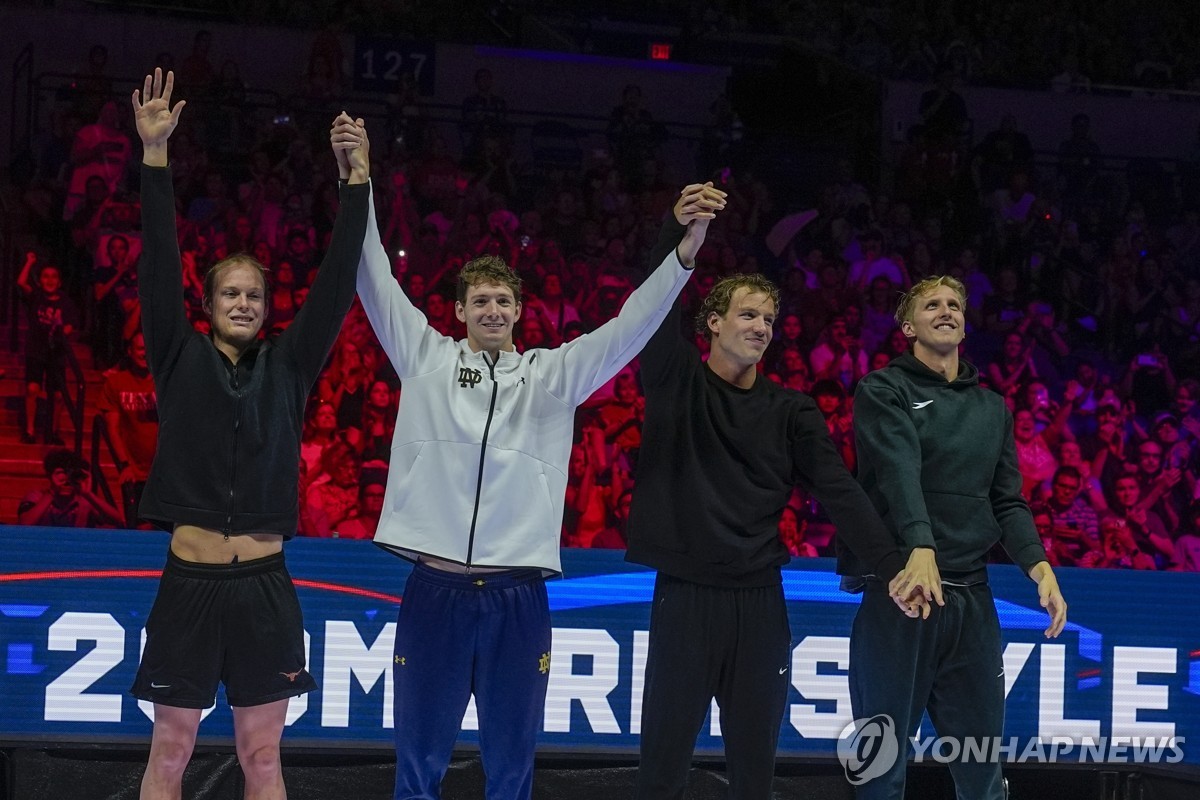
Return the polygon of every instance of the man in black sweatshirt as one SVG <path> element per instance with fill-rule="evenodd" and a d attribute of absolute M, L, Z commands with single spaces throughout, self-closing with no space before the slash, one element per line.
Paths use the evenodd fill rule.
<path fill-rule="evenodd" d="M 844 589 L 864 592 L 851 637 L 850 688 L 855 719 L 891 717 L 899 755 L 889 769 L 871 780 L 871 764 L 861 765 L 858 798 L 903 799 L 908 743 L 926 708 L 940 737 L 1000 737 L 1003 731 L 1004 679 L 999 623 L 987 581 L 986 559 L 996 541 L 1037 584 L 1040 601 L 1052 618 L 1044 635 L 1056 638 L 1066 623 L 1066 605 L 1020 490 L 1012 420 L 1001 396 L 979 386 L 976 367 L 958 358 L 964 334 L 965 288 L 957 279 L 942 276 L 920 281 L 903 297 L 895 316 L 913 349 L 860 381 L 853 406 L 860 481 L 898 544 L 909 554 L 906 576 L 892 581 L 851 552 L 838 552 Z M 980 800 L 1002 800 L 1005 791 L 998 761 L 963 761 L 950 765 L 959 796 Z M 889 595 L 906 598 L 915 593 L 933 599 L 932 615 L 926 620 L 904 619 Z"/>
<path fill-rule="evenodd" d="M 880 575 L 895 575 L 903 565 L 901 554 L 831 442 L 822 416 L 810 396 L 779 387 L 758 374 L 757 366 L 771 340 L 779 299 L 778 290 L 761 275 L 735 275 L 718 282 L 704 301 L 696 326 L 712 343 L 708 363 L 681 332 L 678 302 L 640 354 L 646 401 L 643 440 L 630 521 L 627 560 L 657 568 L 641 721 L 641 761 L 635 797 L 656 800 L 682 799 L 696 739 L 714 695 L 719 705 L 732 798 L 768 798 L 771 792 L 776 748 L 788 690 L 791 640 L 779 569 L 790 557 L 777 532 L 778 521 L 796 483 L 815 493 L 855 552 Z M 648 264 L 679 242 L 685 229 L 668 220 Z"/>
<path fill-rule="evenodd" d="M 233 714 L 235 744 L 248 798 L 285 797 L 278 749 L 290 698 L 317 688 L 306 668 L 301 609 L 283 558 L 283 542 L 295 534 L 298 515 L 299 444 L 305 402 L 353 301 L 357 270 L 368 214 L 368 165 L 364 131 L 343 113 L 330 133 L 342 180 L 340 209 L 326 257 L 305 305 L 287 331 L 272 341 L 258 339 L 270 304 L 264 266 L 242 253 L 216 263 L 205 277 L 204 306 L 211 320 L 211 337 L 192 329 L 185 314 L 168 143 L 185 103 L 171 104 L 174 75 L 156 70 L 132 96 L 137 129 L 143 143 L 142 202 L 144 246 L 138 281 L 148 365 L 155 382 L 160 426 L 155 456 L 139 509 L 142 517 L 172 531 L 167 563 L 146 626 L 146 642 L 132 694 L 155 705 L 149 760 L 141 785 L 141 799 L 178 798 L 203 711 L 213 704 L 218 684 L 223 682 Z"/>

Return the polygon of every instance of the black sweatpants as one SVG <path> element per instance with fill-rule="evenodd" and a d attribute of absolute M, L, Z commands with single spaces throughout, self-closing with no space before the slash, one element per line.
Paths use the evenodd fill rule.
<path fill-rule="evenodd" d="M 1001 737 L 1004 719 L 1004 680 L 1000 629 L 992 593 L 986 584 L 958 587 L 943 584 L 945 607 L 934 605 L 929 620 L 908 619 L 889 597 L 885 584 L 870 580 L 855 619 L 851 636 L 849 680 L 854 718 L 863 719 L 886 713 L 892 718 L 899 741 L 899 757 L 886 773 L 857 787 L 858 800 L 903 800 L 910 740 L 927 708 L 938 737 Z M 959 800 L 1004 800 L 1004 789 L 999 762 L 959 761 L 949 764 Z"/>
<path fill-rule="evenodd" d="M 672 800 L 683 798 L 696 740 L 714 696 L 718 701 L 731 799 L 736 800 L 765 800 L 771 796 L 775 754 L 788 691 L 791 637 L 781 585 L 741 589 L 730 589 L 697 584 L 658 573 L 654 593 L 641 720 L 640 763 L 635 797 L 641 800 Z"/>

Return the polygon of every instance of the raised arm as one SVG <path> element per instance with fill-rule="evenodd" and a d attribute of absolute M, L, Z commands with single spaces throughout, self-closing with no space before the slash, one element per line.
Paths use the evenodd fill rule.
<path fill-rule="evenodd" d="M 431 328 L 424 314 L 413 305 L 393 275 L 390 261 L 381 240 L 373 202 L 367 200 L 367 220 L 357 278 L 358 295 L 376 336 L 400 378 L 404 379 L 430 371 L 443 362 L 441 357 L 456 347 L 454 341 Z"/>
<path fill-rule="evenodd" d="M 31 294 L 33 290 L 33 286 L 30 281 L 30 277 L 32 268 L 37 262 L 37 255 L 32 251 L 28 251 L 26 255 L 23 265 L 17 279 L 17 285 L 23 294 Z"/>
<path fill-rule="evenodd" d="M 184 307 L 182 273 L 176 227 L 176 212 L 171 173 L 168 167 L 167 141 L 177 125 L 186 101 L 178 101 L 172 109 L 170 102 L 174 86 L 173 73 L 168 71 L 164 80 L 161 69 L 156 68 L 153 75 L 147 75 L 142 90 L 133 90 L 132 101 L 137 131 L 143 145 L 141 210 L 143 235 L 143 252 L 138 265 L 138 288 L 149 367 L 158 379 L 167 371 L 190 331 Z"/>
<path fill-rule="evenodd" d="M 294 360 L 304 381 L 310 386 L 314 383 L 335 341 L 355 296 L 356 280 L 367 221 L 370 196 L 369 177 L 369 142 L 361 119 L 355 121 L 343 112 L 334 121 L 330 135 L 331 146 L 336 157 L 341 181 L 339 186 L 340 204 L 330 244 L 306 301 L 293 322 L 279 338 L 277 346 Z"/>
<path fill-rule="evenodd" d="M 690 276 L 698 252 L 704 241 L 709 221 L 725 206 L 725 194 L 710 184 L 692 184 L 683 190 L 674 208 L 674 230 L 684 229 L 674 249 L 662 255 L 657 268 L 626 300 L 617 316 L 595 330 L 553 351 L 546 361 L 557 368 L 547 369 L 544 374 L 548 389 L 563 401 L 578 405 L 613 376 L 640 351 L 660 328 L 676 303 L 676 298 Z M 668 220 L 656 250 L 669 239 L 672 222 Z"/>

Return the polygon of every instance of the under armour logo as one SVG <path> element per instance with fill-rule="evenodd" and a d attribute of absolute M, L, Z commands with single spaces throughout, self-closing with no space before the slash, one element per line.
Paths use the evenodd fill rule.
<path fill-rule="evenodd" d="M 473 388 L 482 381 L 482 371 L 467 367 L 461 367 L 458 377 L 460 388 Z"/>
<path fill-rule="evenodd" d="M 912 407 L 914 410 L 921 409 L 929 405 L 934 401 L 928 399 L 927 401 L 917 402 L 912 402 Z"/>
<path fill-rule="evenodd" d="M 288 681 L 294 683 L 299 674 L 303 673 L 303 669 L 298 671 L 289 673 L 287 672 L 280 672 L 279 674 L 284 677 L 288 679 Z"/>
<path fill-rule="evenodd" d="M 518 382 L 518 385 L 525 384 L 526 382 L 525 378 L 521 377 Z"/>
<path fill-rule="evenodd" d="M 545 652 L 539 657 L 539 671 L 542 675 L 548 673 L 550 666 L 551 653 Z"/>
<path fill-rule="evenodd" d="M 396 665 L 405 666 L 406 664 L 406 658 L 401 656 L 396 655 L 398 656 L 394 656 L 394 662 Z"/>

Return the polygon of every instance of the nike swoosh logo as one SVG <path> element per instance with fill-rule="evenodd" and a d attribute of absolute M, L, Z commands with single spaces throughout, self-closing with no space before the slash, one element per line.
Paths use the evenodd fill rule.
<path fill-rule="evenodd" d="M 929 405 L 934 401 L 931 400 L 920 402 L 913 402 L 912 407 L 914 410 L 921 409 Z"/>
<path fill-rule="evenodd" d="M 157 684 L 152 682 L 150 685 L 150 688 L 155 689 L 161 689 L 170 688 L 171 684 Z"/>
<path fill-rule="evenodd" d="M 779 670 L 779 675 L 785 674 L 788 668 L 784 667 Z"/>

